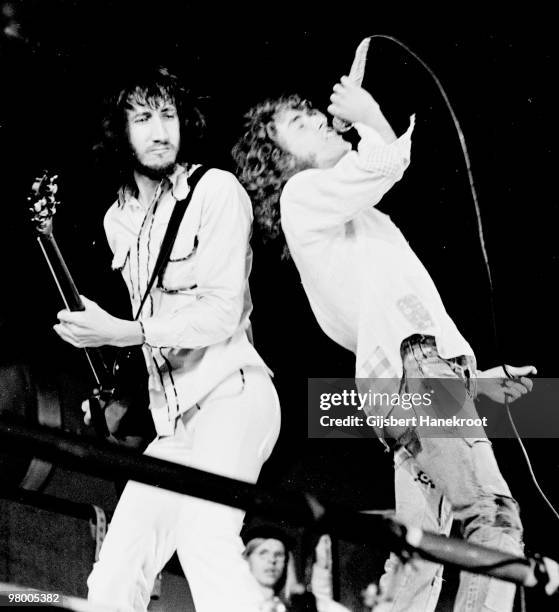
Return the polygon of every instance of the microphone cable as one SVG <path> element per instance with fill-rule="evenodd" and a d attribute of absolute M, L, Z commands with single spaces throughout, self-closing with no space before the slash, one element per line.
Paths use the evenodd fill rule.
<path fill-rule="evenodd" d="M 496 314 L 493 278 L 485 241 L 480 207 L 476 188 L 471 167 L 471 162 L 466 143 L 465 137 L 453 107 L 443 86 L 436 74 L 426 62 L 407 45 L 391 35 L 376 34 L 368 37 L 368 40 L 377 39 L 389 40 L 402 48 L 422 66 L 433 80 L 440 93 L 449 112 L 458 137 L 469 183 L 469 188 L 475 211 L 479 241 L 486 272 L 489 288 L 489 296 L 492 327 L 494 342 L 498 355 L 502 356 L 499 339 Z M 510 409 L 508 398 L 505 396 L 505 407 L 507 415 L 516 438 L 520 446 L 532 480 L 537 490 L 554 515 L 559 521 L 559 513 L 543 491 L 537 479 L 528 453 L 514 422 Z M 503 362 L 502 366 L 506 376 L 510 379 L 515 380 Z"/>

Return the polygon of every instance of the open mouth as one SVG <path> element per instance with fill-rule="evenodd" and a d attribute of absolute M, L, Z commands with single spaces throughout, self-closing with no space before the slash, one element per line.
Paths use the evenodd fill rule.
<path fill-rule="evenodd" d="M 328 140 L 337 139 L 339 140 L 341 137 L 335 130 L 329 129 L 326 133 L 326 137 Z"/>

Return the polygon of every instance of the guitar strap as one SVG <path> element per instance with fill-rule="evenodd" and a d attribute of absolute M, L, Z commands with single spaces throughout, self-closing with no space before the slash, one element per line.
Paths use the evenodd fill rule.
<path fill-rule="evenodd" d="M 209 168 L 200 165 L 188 178 L 189 192 L 185 199 L 176 201 L 175 205 L 168 224 L 153 271 L 136 314 L 133 320 L 138 320 L 147 299 L 156 280 L 160 281 L 163 275 L 176 238 L 182 220 L 192 198 L 196 185 Z"/>

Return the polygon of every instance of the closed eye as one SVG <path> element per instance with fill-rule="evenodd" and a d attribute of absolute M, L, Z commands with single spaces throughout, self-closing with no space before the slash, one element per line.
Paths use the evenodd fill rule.
<path fill-rule="evenodd" d="M 166 106 L 168 107 L 164 107 L 161 111 L 161 114 L 164 118 L 169 119 L 173 119 L 177 116 L 177 112 L 175 107 L 173 106 Z"/>
<path fill-rule="evenodd" d="M 290 126 L 297 128 L 304 126 L 304 123 L 302 119 L 303 119 L 301 114 L 298 114 L 291 118 L 288 124 Z"/>

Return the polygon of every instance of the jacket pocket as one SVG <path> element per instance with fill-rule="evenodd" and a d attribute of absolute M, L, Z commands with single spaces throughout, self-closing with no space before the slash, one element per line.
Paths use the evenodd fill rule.
<path fill-rule="evenodd" d="M 195 266 L 198 242 L 197 238 L 195 235 L 190 244 L 175 244 L 161 280 L 160 287 L 163 291 L 170 293 L 189 293 L 195 291 L 197 287 L 196 274 L 196 266 Z"/>

